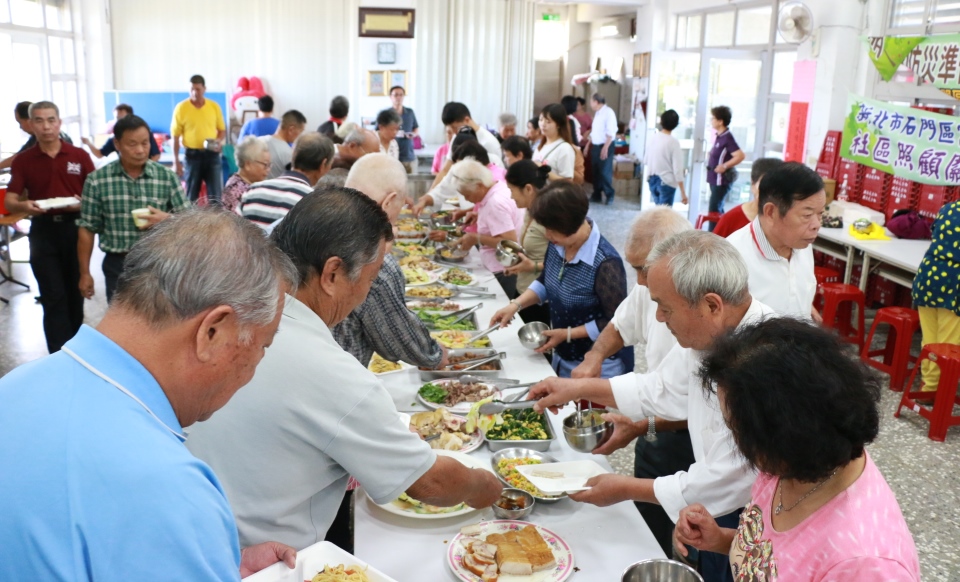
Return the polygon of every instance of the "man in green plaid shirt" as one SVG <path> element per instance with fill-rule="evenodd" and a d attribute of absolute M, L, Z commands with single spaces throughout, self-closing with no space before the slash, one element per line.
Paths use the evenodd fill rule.
<path fill-rule="evenodd" d="M 78 251 L 80 267 L 80 291 L 87 300 L 94 296 L 94 282 L 89 270 L 95 234 L 99 235 L 99 245 L 105 256 L 102 267 L 105 278 L 108 303 L 113 298 L 126 254 L 142 235 L 143 231 L 165 219 L 172 213 L 189 207 L 178 177 L 174 172 L 149 159 L 150 140 L 154 139 L 146 122 L 136 115 L 127 115 L 115 123 L 114 138 L 119 159 L 91 173 L 86 179 L 81 198 L 82 202 L 81 217 L 78 221 Z"/>

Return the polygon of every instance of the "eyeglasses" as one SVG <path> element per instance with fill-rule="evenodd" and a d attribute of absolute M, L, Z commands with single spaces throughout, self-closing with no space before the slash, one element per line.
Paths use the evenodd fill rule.
<path fill-rule="evenodd" d="M 272 165 L 268 162 L 264 162 L 259 160 L 253 160 L 253 162 L 260 165 L 264 168 L 267 169 Z"/>

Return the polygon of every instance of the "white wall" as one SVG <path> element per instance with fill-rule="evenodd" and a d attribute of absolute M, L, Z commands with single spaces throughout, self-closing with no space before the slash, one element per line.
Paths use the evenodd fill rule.
<path fill-rule="evenodd" d="M 592 22 L 590 26 L 590 49 L 589 64 L 592 69 L 599 57 L 601 61 L 601 68 L 606 70 L 607 74 L 613 78 L 619 80 L 626 76 L 632 76 L 632 60 L 635 49 L 635 42 L 626 37 L 604 38 L 599 30 L 606 24 L 621 23 L 621 29 L 629 30 L 629 21 L 631 16 L 599 20 Z M 623 68 L 618 71 L 614 67 L 618 59 L 623 59 Z"/>
<path fill-rule="evenodd" d="M 172 91 L 188 89 L 190 75 L 204 74 L 209 90 L 231 93 L 240 76 L 259 76 L 275 100 L 278 113 L 290 108 L 300 109 L 308 118 L 308 127 L 314 128 L 327 119 L 329 99 L 341 93 L 351 101 L 350 118 L 358 122 L 361 116 L 373 116 L 389 104 L 388 98 L 367 96 L 367 70 L 390 70 L 391 66 L 376 63 L 376 43 L 396 41 L 398 61 L 392 68 L 407 71 L 410 90 L 406 104 L 416 110 L 425 141 L 438 142 L 444 138 L 439 114 L 445 101 L 458 100 L 468 104 L 477 122 L 494 124 L 501 111 L 513 111 L 520 117 L 530 114 L 534 79 L 532 55 L 534 0 L 358 0 L 298 2 L 278 2 L 271 0 L 168 0 L 162 3 L 139 0 L 111 0 L 115 75 L 115 86 L 103 89 Z M 359 6 L 412 7 L 416 8 L 415 39 L 360 39 L 357 32 Z"/>

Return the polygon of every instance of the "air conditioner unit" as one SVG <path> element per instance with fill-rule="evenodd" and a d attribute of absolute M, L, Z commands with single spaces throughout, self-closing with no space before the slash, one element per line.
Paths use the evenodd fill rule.
<path fill-rule="evenodd" d="M 610 21 L 603 24 L 600 29 L 600 36 L 606 38 L 629 38 L 632 34 L 632 25 L 630 19 L 623 19 L 615 21 Z"/>

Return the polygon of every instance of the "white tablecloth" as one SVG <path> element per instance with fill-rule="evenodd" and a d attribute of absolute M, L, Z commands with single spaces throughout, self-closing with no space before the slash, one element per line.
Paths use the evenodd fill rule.
<path fill-rule="evenodd" d="M 528 521 L 552 530 L 570 545 L 578 571 L 571 580 L 619 580 L 622 571 L 631 563 L 644 559 L 665 557 L 632 501 L 604 508 L 564 499 L 553 504 L 538 503 Z M 389 513 L 374 505 L 359 489 L 355 501 L 355 552 L 358 557 L 402 582 L 417 580 L 427 581 L 456 580 L 446 561 L 448 544 L 464 525 L 495 518 L 490 508 L 454 518 L 430 519 L 406 518 Z M 495 348 L 506 353 L 503 376 L 525 382 L 538 380 L 555 374 L 544 357 L 520 345 L 517 332 L 522 323 L 518 316 L 510 327 L 493 332 L 490 337 Z M 460 297 L 454 300 L 465 308 L 482 301 L 483 306 L 478 312 L 479 325 L 484 328 L 496 310 L 507 304 L 507 299 L 492 275 L 481 266 L 477 255 L 474 251 L 464 265 L 481 277 L 479 284 L 497 292 L 497 299 L 467 300 Z M 419 411 L 425 409 L 415 402 L 415 395 L 421 383 L 415 369 L 383 377 L 400 411 Z M 572 450 L 563 438 L 560 422 L 570 409 L 550 417 L 558 438 L 547 452 L 561 461 L 592 458 L 610 470 L 605 457 L 588 455 Z M 471 454 L 488 463 L 492 453 L 485 445 Z"/>

